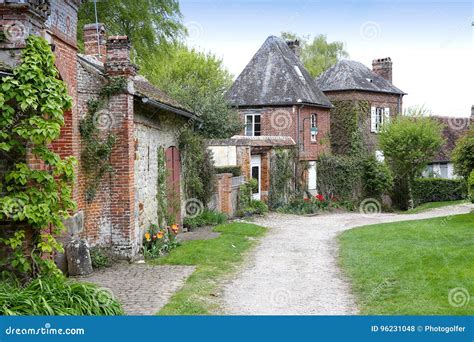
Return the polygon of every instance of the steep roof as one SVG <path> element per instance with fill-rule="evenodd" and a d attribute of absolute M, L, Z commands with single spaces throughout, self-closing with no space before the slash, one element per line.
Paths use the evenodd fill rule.
<path fill-rule="evenodd" d="M 434 116 L 433 118 L 437 120 L 444 125 L 442 135 L 445 140 L 445 143 L 433 159 L 433 162 L 445 162 L 451 160 L 451 154 L 455 146 L 458 139 L 465 134 L 474 123 L 474 119 L 467 117 L 440 117 Z"/>
<path fill-rule="evenodd" d="M 332 106 L 329 100 L 319 88 L 293 51 L 289 48 L 284 40 L 274 36 L 269 36 L 238 77 L 227 94 L 228 99 L 233 106 L 289 105 L 303 103 L 326 107 Z"/>
<path fill-rule="evenodd" d="M 350 60 L 341 60 L 323 73 L 316 79 L 316 84 L 320 87 L 322 91 L 351 90 L 360 90 L 404 95 L 405 93 L 396 87 L 387 80 L 373 72 L 370 68 L 359 62 Z"/>
<path fill-rule="evenodd" d="M 194 113 L 188 108 L 178 102 L 163 91 L 149 82 L 146 78 L 140 75 L 138 75 L 133 77 L 133 85 L 134 91 L 133 95 L 142 99 L 144 103 L 148 102 L 151 104 L 170 111 L 176 114 L 191 118 L 192 117 L 198 117 L 198 115 Z M 81 54 L 78 54 L 78 61 L 88 72 L 92 72 L 103 76 L 105 75 L 104 64 L 95 57 Z"/>

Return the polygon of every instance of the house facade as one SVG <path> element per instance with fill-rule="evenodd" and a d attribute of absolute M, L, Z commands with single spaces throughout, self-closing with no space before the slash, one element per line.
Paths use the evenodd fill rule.
<path fill-rule="evenodd" d="M 434 116 L 433 118 L 443 125 L 442 135 L 445 141 L 444 144 L 423 172 L 423 177 L 432 178 L 430 177 L 450 179 L 458 178 L 455 172 L 451 157 L 453 151 L 457 141 L 473 127 L 474 123 L 474 105 L 471 109 L 471 117 L 440 117 Z"/>
<path fill-rule="evenodd" d="M 362 134 L 365 146 L 370 151 L 379 154 L 377 147 L 377 134 L 380 130 L 383 124 L 392 117 L 402 112 L 403 96 L 407 94 L 392 84 L 392 60 L 388 57 L 373 60 L 371 70 L 360 62 L 349 60 L 342 60 L 338 62 L 319 76 L 316 80 L 317 84 L 327 97 L 335 104 L 339 102 L 363 103 L 365 108 L 359 123 L 362 130 Z M 336 111 L 332 111 L 331 114 L 335 124 L 339 119 L 337 116 L 342 114 Z M 332 125 L 331 130 L 332 136 L 337 136 L 338 125 Z M 338 149 L 337 140 L 331 143 Z"/>
<path fill-rule="evenodd" d="M 299 41 L 286 42 L 276 36 L 269 36 L 234 82 L 227 95 L 232 106 L 236 108 L 245 127 L 241 135 L 247 137 L 285 137 L 294 141 L 297 150 L 300 163 L 308 170 L 304 182 L 307 189 L 311 192 L 316 192 L 316 175 L 317 161 L 320 155 L 329 151 L 329 144 L 330 114 L 331 102 L 318 87 L 299 59 Z M 265 156 L 255 149 L 251 156 L 252 160 L 253 177 L 260 174 L 264 164 Z"/>
<path fill-rule="evenodd" d="M 64 114 L 64 125 L 59 139 L 53 142 L 51 148 L 63 157 L 73 156 L 79 161 L 73 189 L 73 198 L 77 204 L 77 210 L 65 223 L 67 231 L 61 239 L 64 244 L 73 237 L 85 239 L 92 246 L 98 245 L 106 247 L 122 258 L 132 258 L 139 252 L 144 232 L 151 223 L 157 223 L 157 191 L 158 173 L 166 174 L 168 208 L 174 218 L 172 223 L 180 223 L 184 212 L 181 177 L 182 173 L 178 147 L 178 136 L 182 129 L 200 121 L 197 116 L 137 74 L 137 69 L 130 60 L 130 40 L 125 36 L 107 37 L 104 25 L 86 25 L 84 29 L 85 54 L 78 54 L 77 43 L 77 12 L 81 1 L 66 0 L 48 1 L 12 1 L 0 4 L 0 26 L 6 37 L 0 43 L 0 76 L 9 75 L 11 71 L 20 61 L 21 52 L 27 36 L 33 34 L 42 36 L 49 42 L 56 58 L 55 63 L 73 101 L 73 108 Z M 103 135 L 113 134 L 116 138 L 110 153 L 110 164 L 113 172 L 106 173 L 99 183 L 93 197 L 88 196 L 87 177 L 81 155 L 85 145 L 80 132 L 80 123 L 87 113 L 87 102 L 98 98 L 105 84 L 112 78 L 122 78 L 125 85 L 123 89 L 109 96 L 93 119 Z M 164 167 L 159 167 L 159 154 L 164 157 Z"/>

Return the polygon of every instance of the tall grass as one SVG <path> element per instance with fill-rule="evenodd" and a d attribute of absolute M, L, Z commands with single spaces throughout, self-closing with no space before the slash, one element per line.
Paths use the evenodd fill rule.
<path fill-rule="evenodd" d="M 63 277 L 36 278 L 25 286 L 22 286 L 17 283 L 10 281 L 0 283 L 0 315 L 122 315 L 123 311 L 120 303 L 115 300 L 110 292 L 101 288 L 94 284 L 71 281 Z"/>

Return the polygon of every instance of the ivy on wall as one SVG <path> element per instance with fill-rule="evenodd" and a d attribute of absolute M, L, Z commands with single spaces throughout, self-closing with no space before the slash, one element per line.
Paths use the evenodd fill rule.
<path fill-rule="evenodd" d="M 1 268 L 11 270 L 24 277 L 36 276 L 40 273 L 58 272 L 53 260 L 42 257 L 63 249 L 54 237 L 64 229 L 63 220 L 76 208 L 72 196 L 72 190 L 76 160 L 72 157 L 62 158 L 50 149 L 50 143 L 59 138 L 61 127 L 64 123 L 63 112 L 71 108 L 72 100 L 67 94 L 66 86 L 58 77 L 58 72 L 54 64 L 54 56 L 47 41 L 42 38 L 32 35 L 26 39 L 26 46 L 23 50 L 21 63 L 13 70 L 13 77 L 2 77 L 0 97 L 0 152 L 10 160 L 9 166 L 0 177 L 0 221 L 13 221 L 17 231 L 10 235 L 2 230 L 0 241 L 9 251 L 0 261 Z"/>
<path fill-rule="evenodd" d="M 214 189 L 215 171 L 211 152 L 207 148 L 207 146 L 203 138 L 190 129 L 183 130 L 179 137 L 179 147 L 181 154 L 181 158 L 183 170 L 183 174 L 184 190 L 186 199 L 196 198 L 204 204 L 207 204 L 212 195 Z"/>
<path fill-rule="evenodd" d="M 268 204 L 273 209 L 283 206 L 287 202 L 290 195 L 294 189 L 294 184 L 295 168 L 297 164 L 297 149 L 291 149 L 275 148 L 270 161 L 271 168 L 270 171 L 270 182 Z"/>
<path fill-rule="evenodd" d="M 332 101 L 334 106 L 331 110 L 331 127 L 330 131 L 332 152 L 337 155 L 348 155 L 356 153 L 358 154 L 366 148 L 363 134 L 366 116 L 370 109 L 370 105 L 368 101 L 364 101 Z"/>
<path fill-rule="evenodd" d="M 101 130 L 97 122 L 102 119 L 100 115 L 111 115 L 107 113 L 100 114 L 101 110 L 106 107 L 110 96 L 123 92 L 126 87 L 126 80 L 122 77 L 112 77 L 101 90 L 97 100 L 90 99 L 87 104 L 87 113 L 80 122 L 80 132 L 82 140 L 81 166 L 85 172 L 86 178 L 86 189 L 85 194 L 87 202 L 92 202 L 95 197 L 98 188 L 105 174 L 114 170 L 110 163 L 110 156 L 116 141 L 115 135 L 104 131 L 112 127 L 105 127 Z M 113 118 L 109 117 L 105 121 L 113 123 Z"/>

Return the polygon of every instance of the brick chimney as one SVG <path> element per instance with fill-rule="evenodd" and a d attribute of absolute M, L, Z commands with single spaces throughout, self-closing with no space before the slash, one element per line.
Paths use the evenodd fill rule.
<path fill-rule="evenodd" d="M 131 62 L 130 57 L 131 42 L 127 36 L 112 36 L 108 38 L 106 47 L 107 51 L 106 61 L 105 65 L 106 73 L 111 76 L 135 76 L 137 72 L 137 67 Z"/>
<path fill-rule="evenodd" d="M 387 58 L 374 59 L 372 62 L 372 68 L 373 72 L 384 78 L 390 82 L 391 84 L 392 82 L 392 62 L 390 57 L 385 57 Z"/>
<path fill-rule="evenodd" d="M 299 59 L 300 57 L 300 55 L 301 49 L 299 40 L 288 40 L 290 41 L 286 41 L 286 42 L 288 46 Z"/>
<path fill-rule="evenodd" d="M 96 58 L 104 63 L 106 62 L 106 42 L 107 44 L 106 30 L 104 24 L 100 23 L 96 24 L 86 24 L 83 29 L 84 44 L 85 50 L 85 55 L 95 56 Z"/>

